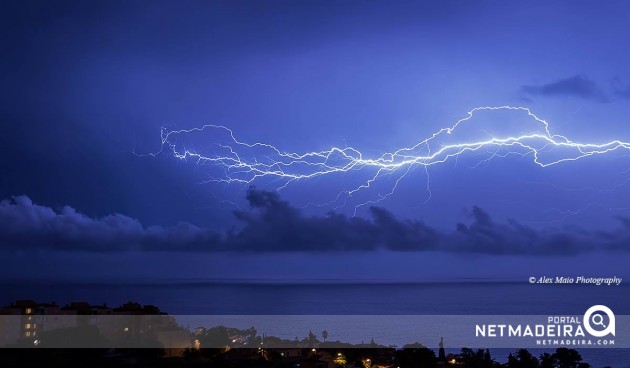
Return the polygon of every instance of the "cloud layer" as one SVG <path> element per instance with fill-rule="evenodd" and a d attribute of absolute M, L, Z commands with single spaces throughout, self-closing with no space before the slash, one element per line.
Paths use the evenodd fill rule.
<path fill-rule="evenodd" d="M 548 83 L 535 85 L 525 85 L 521 87 L 520 92 L 528 96 L 538 96 L 549 97 L 566 96 L 605 103 L 617 100 L 622 100 L 630 98 L 630 85 L 624 84 L 619 77 L 613 78 L 607 86 L 602 87 L 586 75 L 579 74 L 573 76 L 556 80 Z"/>
<path fill-rule="evenodd" d="M 100 252 L 133 250 L 148 251 L 189 251 L 212 252 L 237 251 L 266 252 L 312 252 L 388 250 L 403 251 L 440 251 L 460 253 L 556 255 L 577 253 L 591 250 L 630 251 L 630 219 L 620 218 L 618 230 L 612 231 L 590 231 L 578 227 L 537 230 L 513 220 L 497 223 L 482 208 L 474 207 L 470 213 L 469 224 L 457 223 L 452 231 L 442 231 L 415 220 L 400 220 L 383 208 L 371 207 L 369 220 L 330 212 L 325 216 L 306 216 L 279 197 L 277 193 L 251 188 L 246 194 L 251 209 L 244 211 L 235 211 L 234 215 L 243 225 L 239 229 L 223 233 L 185 223 L 171 227 L 153 226 L 145 227 L 138 220 L 119 214 L 98 218 L 91 218 L 67 206 L 57 211 L 33 203 L 27 196 L 18 196 L 0 202 L 0 245 L 5 250 L 49 249 L 53 250 Z"/>
<path fill-rule="evenodd" d="M 597 84 L 587 77 L 583 75 L 577 75 L 541 85 L 525 85 L 520 89 L 527 94 L 535 96 L 569 96 L 601 102 L 607 102 L 608 100 L 606 94 Z"/>

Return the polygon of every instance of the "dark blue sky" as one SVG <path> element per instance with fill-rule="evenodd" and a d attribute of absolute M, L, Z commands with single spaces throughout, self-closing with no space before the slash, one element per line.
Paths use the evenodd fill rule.
<path fill-rule="evenodd" d="M 278 201 L 287 201 L 287 207 L 261 207 L 268 217 L 247 211 L 246 186 L 201 184 L 208 169 L 164 155 L 143 158 L 133 154 L 160 150 L 160 128 L 185 129 L 210 124 L 228 125 L 241 140 L 269 142 L 286 151 L 304 152 L 350 145 L 373 157 L 412 144 L 466 116 L 476 106 L 524 105 L 551 124 L 552 131 L 582 142 L 630 141 L 630 51 L 625 45 L 630 29 L 630 5 L 624 2 L 398 2 L 231 1 L 227 2 L 9 2 L 3 4 L 0 67 L 0 199 L 23 194 L 29 198 L 3 204 L 5 258 L 30 256 L 46 258 L 54 252 L 55 266 L 41 273 L 61 273 L 78 258 L 94 263 L 93 246 L 115 249 L 120 262 L 137 262 L 125 249 L 144 250 L 153 241 L 160 249 L 206 251 L 209 263 L 251 262 L 250 275 L 284 277 L 283 269 L 269 276 L 254 250 L 282 250 L 282 257 L 303 257 L 302 250 L 320 246 L 304 240 L 320 235 L 324 252 L 335 251 L 336 268 L 354 258 L 338 249 L 361 251 L 361 257 L 379 259 L 373 248 L 399 250 L 407 242 L 423 250 L 437 251 L 448 274 L 476 275 L 462 265 L 496 258 L 511 265 L 500 274 L 527 274 L 529 266 L 517 254 L 552 255 L 546 270 L 561 262 L 568 269 L 575 260 L 557 254 L 602 251 L 601 257 L 628 259 L 630 203 L 626 194 L 630 163 L 624 151 L 542 169 L 526 157 L 493 158 L 471 155 L 430 169 L 431 198 L 429 202 L 424 169 L 414 171 L 390 198 L 378 203 L 394 220 L 379 217 L 366 206 L 352 222 L 353 204 L 336 210 L 343 219 L 321 223 L 331 207 L 298 209 L 308 203 L 332 200 L 342 184 L 353 181 L 352 174 L 296 184 L 279 193 Z M 522 134 L 529 129 L 523 115 L 480 114 L 475 122 L 489 129 Z M 379 235 L 356 243 L 356 236 L 367 232 L 411 234 L 405 240 Z M 215 240 L 230 228 L 250 230 L 230 239 Z M 409 266 L 395 277 L 429 277 Z M 465 242 L 459 238 L 458 222 L 473 230 Z M 238 221 L 226 201 L 235 202 L 244 209 Z M 287 223 L 279 214 L 299 218 L 288 230 L 279 225 Z M 396 252 L 385 257 L 388 269 L 396 269 Z M 431 257 L 426 252 L 412 252 L 419 264 Z M 334 273 L 337 277 L 353 277 L 353 268 Z M 231 277 L 219 267 L 209 277 Z M 284 233 L 273 242 L 254 240 Z M 259 183 L 259 190 L 275 190 L 269 183 Z M 187 242 L 163 240 L 188 237 L 195 238 Z M 304 277 L 317 277 L 317 272 L 304 272 Z"/>

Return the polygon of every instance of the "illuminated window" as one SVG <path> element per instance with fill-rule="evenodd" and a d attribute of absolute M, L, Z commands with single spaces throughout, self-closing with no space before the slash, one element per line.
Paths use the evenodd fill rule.
<path fill-rule="evenodd" d="M 129 329 L 130 328 L 126 327 L 124 329 L 125 332 L 129 331 Z"/>
<path fill-rule="evenodd" d="M 32 313 L 32 309 L 30 308 L 26 308 L 25 314 L 26 313 L 27 314 L 31 314 Z"/>
<path fill-rule="evenodd" d="M 31 324 L 30 323 L 26 323 L 28 324 L 25 324 L 25 329 L 30 329 L 31 328 Z"/>
<path fill-rule="evenodd" d="M 32 336 L 31 335 L 31 333 L 32 332 L 29 331 L 25 332 L 25 336 L 28 337 Z"/>

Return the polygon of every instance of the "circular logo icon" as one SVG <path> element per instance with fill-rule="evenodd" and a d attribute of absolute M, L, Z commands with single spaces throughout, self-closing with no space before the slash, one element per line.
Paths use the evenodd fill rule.
<path fill-rule="evenodd" d="M 615 316 L 611 309 L 603 305 L 596 305 L 589 308 L 584 314 L 583 321 L 584 326 L 587 332 L 593 336 L 598 337 L 603 337 L 611 334 L 615 337 Z"/>

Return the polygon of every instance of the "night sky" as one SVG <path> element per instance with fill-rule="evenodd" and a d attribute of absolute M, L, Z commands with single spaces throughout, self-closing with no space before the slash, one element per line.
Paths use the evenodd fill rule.
<path fill-rule="evenodd" d="M 14 1 L 1 5 L 0 95 L 0 275 L 6 279 L 123 279 L 130 280 L 176 278 L 367 279 L 522 278 L 534 274 L 583 273 L 589 276 L 623 276 L 630 257 L 630 150 L 622 149 L 542 168 L 530 156 L 488 149 L 465 153 L 436 166 L 413 168 L 398 184 L 394 174 L 345 201 L 332 202 L 344 191 L 370 177 L 370 171 L 352 171 L 284 184 L 271 178 L 245 183 L 208 182 L 225 174 L 224 168 L 176 158 L 161 142 L 161 131 L 199 128 L 208 123 L 226 126 L 243 142 L 265 142 L 285 152 L 310 152 L 350 146 L 373 158 L 415 144 L 463 118 L 476 106 L 523 106 L 549 123 L 550 130 L 578 142 L 599 144 L 617 140 L 630 143 L 630 49 L 626 46 L 630 28 L 630 4 L 620 1 L 499 2 L 269 1 L 168 2 L 156 1 L 60 2 Z M 540 131 L 540 125 L 521 111 L 479 111 L 453 139 L 458 143 L 501 135 L 520 135 Z M 212 156 L 226 139 L 226 131 L 212 130 L 183 136 L 176 145 Z M 28 277 L 22 273 L 23 264 L 31 265 Z M 271 160 L 262 150 L 256 160 Z"/>

